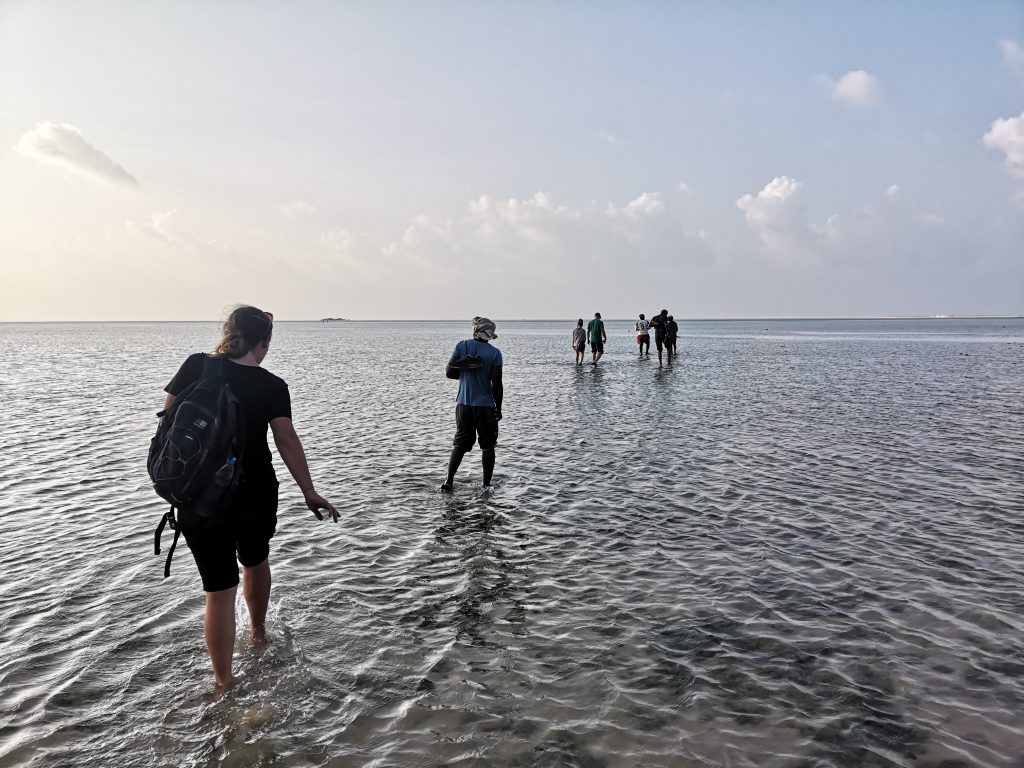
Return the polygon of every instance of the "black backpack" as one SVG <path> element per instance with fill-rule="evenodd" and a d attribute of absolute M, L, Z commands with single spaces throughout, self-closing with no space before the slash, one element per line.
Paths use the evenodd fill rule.
<path fill-rule="evenodd" d="M 224 377 L 225 360 L 206 355 L 201 377 L 183 390 L 168 410 L 156 414 L 161 420 L 150 446 L 147 469 L 156 493 L 172 505 L 162 518 L 155 532 L 155 553 L 160 554 L 160 538 L 166 524 L 176 532 L 165 563 L 164 578 L 168 578 L 171 559 L 180 534 L 180 525 L 174 514 L 175 509 L 188 511 L 190 524 L 199 529 L 215 526 L 223 521 L 241 485 L 244 438 L 244 422 L 241 404 Z"/>

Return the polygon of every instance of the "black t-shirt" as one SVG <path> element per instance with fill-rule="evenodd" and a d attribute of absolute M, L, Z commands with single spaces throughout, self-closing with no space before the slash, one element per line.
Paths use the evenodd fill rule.
<path fill-rule="evenodd" d="M 242 463 L 247 484 L 257 484 L 263 481 L 276 479 L 267 440 L 267 431 L 270 421 L 279 417 L 291 417 L 290 393 L 285 381 L 261 367 L 238 364 L 226 358 L 224 364 L 224 375 L 233 392 L 243 406 L 245 425 L 245 443 Z M 201 378 L 206 354 L 196 353 L 188 357 L 164 390 L 177 397 L 187 386 Z"/>

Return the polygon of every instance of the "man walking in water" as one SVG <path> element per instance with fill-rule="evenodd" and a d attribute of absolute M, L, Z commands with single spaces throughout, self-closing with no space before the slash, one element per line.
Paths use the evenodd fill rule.
<path fill-rule="evenodd" d="M 667 316 L 667 326 L 666 345 L 668 349 L 670 357 L 677 356 L 677 347 L 678 325 L 671 314 Z"/>
<path fill-rule="evenodd" d="M 646 346 L 646 354 L 649 355 L 650 341 L 650 336 L 649 331 L 650 323 L 645 320 L 645 315 L 640 312 L 638 322 L 636 323 L 637 341 L 639 348 L 640 356 L 644 355 Z"/>
<path fill-rule="evenodd" d="M 655 344 L 657 349 L 659 362 L 659 367 L 662 367 L 662 350 L 667 344 L 667 338 L 669 331 L 668 311 L 664 308 L 660 314 L 654 317 L 651 322 L 651 326 L 655 329 Z M 671 366 L 672 362 L 672 347 L 667 345 L 668 365 Z"/>
<path fill-rule="evenodd" d="M 472 322 L 473 338 L 458 342 L 446 367 L 447 378 L 460 380 L 456 404 L 456 430 L 445 482 L 441 486 L 442 491 L 451 492 L 455 475 L 463 457 L 478 439 L 482 455 L 483 485 L 490 486 L 495 462 L 495 450 L 503 396 L 502 373 L 503 359 L 500 351 L 488 342 L 497 338 L 495 322 L 483 317 L 475 317 Z"/>
<path fill-rule="evenodd" d="M 594 319 L 589 322 L 588 329 L 593 358 L 592 365 L 596 366 L 604 351 L 604 344 L 606 340 L 606 336 L 604 326 L 600 312 L 595 312 Z"/>

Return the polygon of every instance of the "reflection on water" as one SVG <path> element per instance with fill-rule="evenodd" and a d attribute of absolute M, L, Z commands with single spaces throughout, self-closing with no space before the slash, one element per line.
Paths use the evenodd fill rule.
<path fill-rule="evenodd" d="M 145 482 L 144 457 L 162 387 L 186 353 L 212 346 L 217 324 L 0 325 L 6 355 L 0 363 L 0 568 L 0 765 L 135 765 L 884 766 L 1024 765 L 1024 517 L 1024 408 L 1024 321 L 762 321 L 683 324 L 679 355 L 671 369 L 637 357 L 631 322 L 608 321 L 608 350 L 598 367 L 573 365 L 567 342 L 573 323 L 499 323 L 507 389 L 494 488 L 480 489 L 478 451 L 466 458 L 452 496 L 438 494 L 453 431 L 453 383 L 443 378 L 443 364 L 465 324 L 280 324 L 267 365 L 291 383 L 297 421 L 318 482 L 344 513 L 339 526 L 316 525 L 293 488 L 283 487 L 267 648 L 237 647 L 238 686 L 214 700 L 201 632 L 202 594 L 186 548 L 165 583 L 150 537 L 163 508 Z"/>

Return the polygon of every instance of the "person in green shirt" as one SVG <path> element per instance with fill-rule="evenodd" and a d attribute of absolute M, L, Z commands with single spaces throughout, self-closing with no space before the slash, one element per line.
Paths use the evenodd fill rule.
<path fill-rule="evenodd" d="M 606 340 L 606 335 L 604 326 L 600 312 L 595 312 L 594 319 L 588 323 L 588 333 L 592 350 L 592 365 L 596 366 L 604 351 L 604 344 Z"/>

